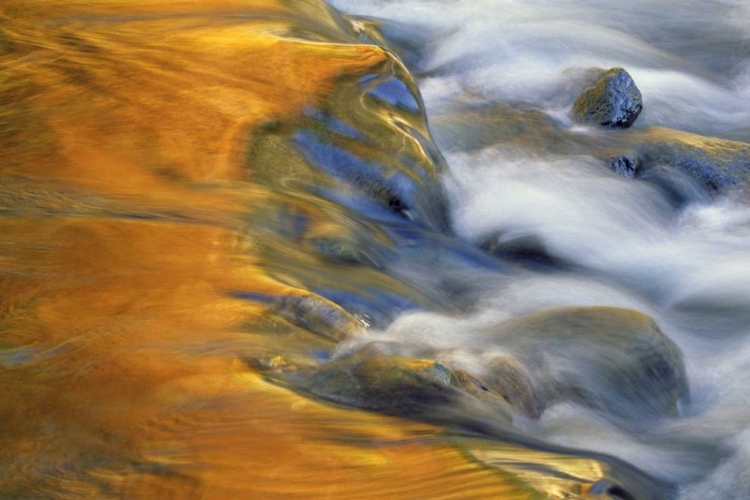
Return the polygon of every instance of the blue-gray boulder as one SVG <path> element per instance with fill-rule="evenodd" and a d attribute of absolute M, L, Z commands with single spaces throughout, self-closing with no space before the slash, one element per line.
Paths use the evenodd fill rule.
<path fill-rule="evenodd" d="M 573 118 L 580 123 L 590 125 L 599 125 L 614 128 L 628 128 L 635 122 L 643 107 L 642 95 L 631 76 L 623 68 L 612 68 L 602 74 L 594 84 L 583 91 L 574 104 L 573 111 Z"/>

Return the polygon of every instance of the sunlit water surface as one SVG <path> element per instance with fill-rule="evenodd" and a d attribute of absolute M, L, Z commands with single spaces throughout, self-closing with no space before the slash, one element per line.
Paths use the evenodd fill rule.
<path fill-rule="evenodd" d="M 317 1 L 175 2 L 117 1 L 55 3 L 11 0 L 0 6 L 0 347 L 0 495 L 4 498 L 534 498 L 562 498 L 603 492 L 601 477 L 621 481 L 631 494 L 609 498 L 750 499 L 750 208 L 743 192 L 715 196 L 681 175 L 628 180 L 610 171 L 607 158 L 651 141 L 680 139 L 701 145 L 701 135 L 736 141 L 750 141 L 750 9 L 745 2 L 570 2 L 337 0 L 331 3 L 351 18 Z M 690 390 L 677 414 L 659 418 L 618 417 L 572 400 L 550 405 L 538 419 L 516 418 L 508 424 L 472 405 L 421 415 L 400 411 L 367 412 L 368 400 L 337 400 L 304 377 L 369 344 L 482 375 L 494 350 L 486 345 L 486 331 L 533 312 L 560 306 L 617 306 L 647 313 L 683 353 Z M 569 115 L 588 68 L 625 66 L 644 94 L 644 111 L 631 131 L 603 131 L 573 125 Z M 574 364 L 568 370 L 584 379 L 597 379 Z"/>

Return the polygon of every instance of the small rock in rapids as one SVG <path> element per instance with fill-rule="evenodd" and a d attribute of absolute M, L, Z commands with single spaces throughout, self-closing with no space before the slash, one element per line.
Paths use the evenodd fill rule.
<path fill-rule="evenodd" d="M 573 115 L 576 121 L 590 125 L 596 124 L 616 128 L 628 128 L 635 122 L 643 107 L 642 96 L 631 76 L 623 68 L 612 68 L 601 75 L 597 81 L 580 95 L 573 106 Z"/>
<path fill-rule="evenodd" d="M 638 172 L 640 165 L 638 158 L 632 156 L 622 155 L 611 160 L 611 166 L 617 174 L 627 178 L 634 178 Z"/>
<path fill-rule="evenodd" d="M 505 418 L 510 422 L 509 414 L 509 410 L 516 410 L 513 401 L 504 394 L 494 389 L 492 385 L 477 378 L 463 370 L 455 370 L 458 384 L 462 390 L 480 400 Z"/>
<path fill-rule="evenodd" d="M 357 335 L 363 327 L 356 319 L 335 303 L 314 294 L 304 295 L 291 294 L 279 298 L 274 305 L 274 310 L 290 322 L 323 337 L 333 340 L 342 340 Z"/>

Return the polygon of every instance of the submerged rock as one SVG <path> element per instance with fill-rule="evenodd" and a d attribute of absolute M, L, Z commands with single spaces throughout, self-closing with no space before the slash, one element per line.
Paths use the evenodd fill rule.
<path fill-rule="evenodd" d="M 663 334 L 649 316 L 632 310 L 606 307 L 556 309 L 539 312 L 504 323 L 489 330 L 484 338 L 485 346 L 505 349 L 527 368 L 534 394 L 542 408 L 563 400 L 572 400 L 621 416 L 637 418 L 676 415 L 680 404 L 687 401 L 689 397 L 685 368 L 679 348 Z"/>
<path fill-rule="evenodd" d="M 245 159 L 255 182 L 286 189 L 291 186 L 330 202 L 339 204 L 369 219 L 404 222 L 450 234 L 447 195 L 441 182 L 441 176 L 446 167 L 444 158 L 431 138 L 419 89 L 402 62 L 393 54 L 376 46 L 358 45 L 357 66 L 342 69 L 324 105 L 305 107 L 300 114 L 281 120 L 271 120 L 252 130 L 247 137 Z"/>
<path fill-rule="evenodd" d="M 289 373 L 270 375 L 296 389 L 339 404 L 421 419 L 448 425 L 464 419 L 498 419 L 509 423 L 517 416 L 537 420 L 548 407 L 561 402 L 572 401 L 619 416 L 638 419 L 677 415 L 680 405 L 689 401 L 688 383 L 680 350 L 657 326 L 649 316 L 632 310 L 606 307 L 556 309 L 538 312 L 480 331 L 477 341 L 485 352 L 498 352 L 472 374 L 449 361 L 445 364 L 433 360 L 442 358 L 441 352 L 397 343 L 370 343 L 331 361 Z"/>
<path fill-rule="evenodd" d="M 621 485 L 608 479 L 602 479 L 593 484 L 587 495 L 580 497 L 582 499 L 601 499 L 603 500 L 610 499 L 635 500 L 637 497 L 633 495 L 629 492 Z"/>
<path fill-rule="evenodd" d="M 508 356 L 501 356 L 492 360 L 488 366 L 489 374 L 487 378 L 488 383 L 502 396 L 505 401 L 522 414 L 529 418 L 536 419 L 540 417 L 544 408 L 535 391 L 529 374 L 520 363 Z"/>
<path fill-rule="evenodd" d="M 524 235 L 513 234 L 511 230 L 510 235 L 501 233 L 495 234 L 480 244 L 480 248 L 492 255 L 502 259 L 517 262 L 535 267 L 550 268 L 564 268 L 567 263 L 553 256 L 546 246 L 544 241 L 537 237 L 532 235 Z"/>
<path fill-rule="evenodd" d="M 529 105 L 517 104 L 496 103 L 491 105 L 479 106 L 475 104 L 458 106 L 437 113 L 429 122 L 437 143 L 444 151 L 477 151 L 488 147 L 499 146 L 527 148 L 534 151 L 556 154 L 578 152 L 580 135 L 570 133 L 559 126 L 554 119 L 540 110 Z"/>
<path fill-rule="evenodd" d="M 511 409 L 498 394 L 482 381 L 463 371 L 454 371 L 443 364 L 432 360 L 382 354 L 377 347 L 366 347 L 355 352 L 312 369 L 308 368 L 297 371 L 269 373 L 269 377 L 289 384 L 294 388 L 338 404 L 450 425 L 456 415 L 482 413 L 486 416 L 491 415 L 507 422 L 511 421 Z"/>
<path fill-rule="evenodd" d="M 643 107 L 642 96 L 631 76 L 623 68 L 612 68 L 601 75 L 597 81 L 580 95 L 574 104 L 573 113 L 575 120 L 583 124 L 607 126 L 614 128 L 628 128 L 635 122 Z"/>
<path fill-rule="evenodd" d="M 624 155 L 611 159 L 611 166 L 617 174 L 627 178 L 634 178 L 638 172 L 640 166 L 640 162 L 638 158 L 633 156 Z"/>
<path fill-rule="evenodd" d="M 645 172 L 656 167 L 668 167 L 688 176 L 711 193 L 724 193 L 736 189 L 750 193 L 750 144 L 739 142 L 701 136 L 679 131 L 654 127 L 649 130 L 649 142 L 640 146 L 637 153 Z"/>
<path fill-rule="evenodd" d="M 283 317 L 292 323 L 320 336 L 335 340 L 342 340 L 358 334 L 363 328 L 362 324 L 338 305 L 314 294 L 304 295 L 291 294 L 281 297 L 275 301 L 273 309 Z"/>
<path fill-rule="evenodd" d="M 517 408 L 513 405 L 513 400 L 509 399 L 505 394 L 498 391 L 490 384 L 474 376 L 463 370 L 455 370 L 456 378 L 459 388 L 468 394 L 476 398 L 502 418 L 509 422 L 512 420 L 512 415 L 516 413 Z"/>

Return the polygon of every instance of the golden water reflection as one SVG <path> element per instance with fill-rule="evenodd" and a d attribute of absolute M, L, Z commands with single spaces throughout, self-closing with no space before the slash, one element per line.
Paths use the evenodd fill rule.
<path fill-rule="evenodd" d="M 253 180 L 278 153 L 267 149 L 265 165 L 247 151 L 248 140 L 262 125 L 300 121 L 305 109 L 336 101 L 340 79 L 369 72 L 393 58 L 380 48 L 355 43 L 349 24 L 321 2 L 272 0 L 164 2 L 111 0 L 56 2 L 5 0 L 0 7 L 0 382 L 0 498 L 536 498 L 543 493 L 581 492 L 602 474 L 595 461 L 581 459 L 574 465 L 581 483 L 552 484 L 499 463 L 497 454 L 527 453 L 526 459 L 553 462 L 553 458 L 494 445 L 463 442 L 434 426 L 318 403 L 263 381 L 246 359 L 333 347 L 333 340 L 290 324 L 265 305 L 231 295 L 237 290 L 270 296 L 307 295 L 304 283 L 284 278 L 256 221 L 289 201 L 277 188 Z M 298 197 L 295 202 L 304 213 L 321 213 L 311 230 L 323 233 L 341 231 L 335 212 Z M 363 279 L 383 280 L 383 286 L 400 287 L 372 271 L 361 271 Z M 407 148 L 405 154 L 417 155 L 420 148 Z"/>

